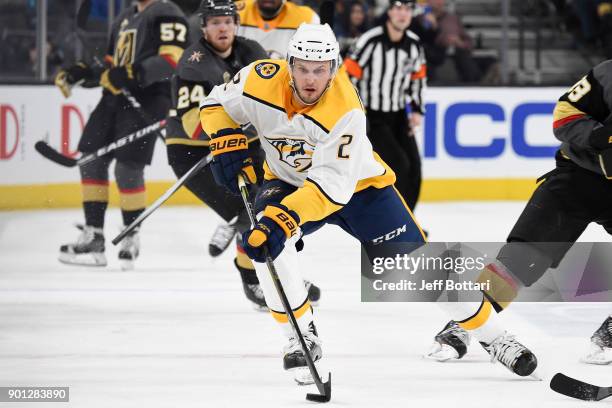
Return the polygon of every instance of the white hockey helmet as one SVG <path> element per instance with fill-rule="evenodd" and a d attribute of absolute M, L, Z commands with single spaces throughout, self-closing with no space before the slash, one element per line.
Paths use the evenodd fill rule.
<path fill-rule="evenodd" d="M 310 61 L 332 61 L 332 75 L 335 74 L 339 64 L 339 56 L 340 52 L 338 43 L 335 35 L 331 28 L 328 24 L 321 25 L 315 24 L 302 23 L 297 30 L 289 42 L 287 54 L 287 60 L 290 66 L 293 64 L 295 58 Z"/>

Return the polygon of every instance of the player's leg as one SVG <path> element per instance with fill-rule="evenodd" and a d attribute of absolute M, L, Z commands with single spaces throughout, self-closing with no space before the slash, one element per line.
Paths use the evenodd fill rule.
<path fill-rule="evenodd" d="M 406 132 L 396 134 L 396 138 L 404 151 L 408 160 L 407 165 L 409 169 L 407 174 L 405 175 L 406 181 L 406 190 L 401 192 L 405 199 L 407 204 L 413 212 L 415 208 L 420 194 L 422 180 L 421 163 L 421 159 L 416 139 L 412 131 L 408 129 L 408 124 L 404 115 L 403 117 L 406 124 Z"/>
<path fill-rule="evenodd" d="M 124 224 L 128 225 L 145 210 L 146 204 L 144 172 L 145 166 L 151 163 L 157 138 L 155 133 L 118 149 L 114 154 L 117 161 L 115 169 L 116 180 L 119 186 L 121 208 Z M 123 95 L 114 96 L 117 111 L 114 126 L 114 138 L 118 139 L 145 126 L 151 124 L 147 121 L 157 121 L 166 117 L 171 104 L 169 91 L 165 85 L 159 83 L 159 86 L 151 86 L 140 92 L 135 92 L 133 96 L 141 103 L 144 114 L 134 109 Z M 125 269 L 131 269 L 140 252 L 139 233 L 140 227 L 123 240 L 119 255 L 121 267 Z"/>
<path fill-rule="evenodd" d="M 405 116 L 404 112 L 396 113 L 373 112 L 369 111 L 367 116 L 369 128 L 368 135 L 373 147 L 374 151 L 378 153 L 385 163 L 395 172 L 396 176 L 395 186 L 405 200 L 413 194 L 409 184 L 410 179 L 409 177 L 411 166 L 410 158 L 406 153 L 406 149 L 398 141 L 398 134 L 407 138 Z"/>
<path fill-rule="evenodd" d="M 135 162 L 125 162 L 117 160 L 115 167 L 115 177 L 119 191 L 120 207 L 124 226 L 130 225 L 146 209 L 146 192 L 144 176 L 144 164 Z M 140 239 L 139 237 L 140 227 L 137 227 L 121 241 L 118 257 L 122 270 L 130 270 L 134 268 L 134 262 L 138 258 L 140 251 Z"/>
<path fill-rule="evenodd" d="M 592 335 L 590 340 L 591 342 L 589 351 L 582 357 L 581 361 L 588 364 L 603 365 L 612 364 L 612 313 L 606 319 Z"/>
<path fill-rule="evenodd" d="M 581 359 L 582 362 L 589 364 L 601 365 L 612 364 L 612 314 L 610 314 L 593 334 L 590 339 L 590 347 L 586 354 Z M 610 235 L 612 233 L 612 214 L 609 212 L 598 221 Z"/>
<path fill-rule="evenodd" d="M 322 356 L 321 344 L 313 320 L 313 311 L 299 266 L 296 245 L 297 235 L 285 242 L 285 247 L 274 261 L 275 268 L 292 310 L 314 361 L 320 360 Z M 294 333 L 269 271 L 265 263 L 254 262 L 258 278 L 272 316 L 279 325 L 288 342 L 284 349 L 283 363 L 285 370 L 293 371 L 295 380 L 302 385 L 314 382 L 307 370 L 306 360 L 297 337 Z M 279 180 L 264 181 L 255 199 L 254 209 L 259 218 L 268 204 L 280 203 L 283 198 L 295 190 L 296 188 Z"/>
<path fill-rule="evenodd" d="M 245 231 L 251 226 L 241 199 L 216 183 L 208 165 L 189 180 L 185 185 L 196 197 L 208 206 L 227 222 L 235 218 L 236 220 L 231 226 L 241 233 Z M 267 311 L 265 300 L 258 281 L 253 264 L 244 252 L 239 234 L 236 240 L 236 257 L 233 262 L 240 274 L 245 294 L 255 307 Z M 200 160 L 210 152 L 207 146 L 197 147 L 179 145 L 168 145 L 168 157 L 171 167 L 179 179 Z M 235 229 L 228 238 L 227 244 L 219 244 L 226 247 L 235 237 Z"/>
<path fill-rule="evenodd" d="M 482 279 L 492 279 L 498 282 L 492 291 L 483 294 L 483 298 L 478 310 L 471 313 L 467 310 L 456 309 L 454 320 L 458 322 L 460 329 L 472 332 L 484 346 L 498 344 L 495 339 L 503 337 L 505 331 L 497 321 L 497 313 L 505 309 L 512 301 L 521 288 L 533 284 L 551 267 L 556 267 L 572 245 L 605 204 L 600 200 L 595 200 L 595 193 L 600 185 L 600 176 L 574 166 L 567 167 L 568 163 L 562 162 L 535 191 L 508 237 L 509 243 L 501 249 L 495 262 L 486 266 L 481 275 Z M 503 363 L 515 372 L 528 372 L 532 359 L 522 351 L 516 357 L 523 357 L 524 367 L 519 367 L 521 359 L 509 364 Z M 437 336 L 438 343 L 444 343 L 444 339 Z M 519 347 L 509 347 L 518 351 Z M 498 337 L 491 340 L 497 333 Z"/>
<path fill-rule="evenodd" d="M 105 245 L 103 231 L 106 210 L 108 206 L 109 188 L 109 180 L 108 169 L 113 156 L 105 156 L 80 167 L 80 171 L 82 190 L 83 207 L 85 219 L 85 226 L 80 226 L 81 232 L 76 242 L 67 244 L 61 246 L 59 260 L 63 263 L 85 265 L 106 266 Z M 84 154 L 90 153 L 112 141 L 111 125 L 114 117 L 113 107 L 109 96 L 103 96 L 89 118 L 86 124 L 79 142 L 78 150 Z"/>

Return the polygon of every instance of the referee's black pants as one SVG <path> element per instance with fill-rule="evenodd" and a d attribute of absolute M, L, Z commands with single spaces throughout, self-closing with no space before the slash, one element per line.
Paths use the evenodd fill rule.
<path fill-rule="evenodd" d="M 368 135 L 374 149 L 396 174 L 397 179 L 395 185 L 411 210 L 415 208 L 419 196 L 421 185 L 421 161 L 416 140 L 409 126 L 405 111 L 391 112 L 384 112 L 367 110 L 368 126 Z"/>

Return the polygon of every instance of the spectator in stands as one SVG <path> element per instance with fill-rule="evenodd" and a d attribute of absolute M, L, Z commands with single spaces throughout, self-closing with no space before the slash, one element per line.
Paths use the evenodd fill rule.
<path fill-rule="evenodd" d="M 341 55 L 344 56 L 349 48 L 353 45 L 359 36 L 369 29 L 369 25 L 367 7 L 361 0 L 352 0 L 345 9 L 334 29 L 340 45 Z"/>
<path fill-rule="evenodd" d="M 53 77 L 61 67 L 61 66 L 64 61 L 63 51 L 59 48 L 55 46 L 52 42 L 47 41 L 46 53 L 47 61 L 47 77 Z M 29 55 L 30 68 L 33 74 L 34 73 L 38 72 L 39 67 L 38 56 L 38 50 L 35 45 L 29 49 L 28 55 Z"/>
<path fill-rule="evenodd" d="M 499 76 L 494 74 L 498 69 L 498 65 L 495 59 L 490 57 L 479 59 L 474 58 L 472 51 L 474 47 L 472 39 L 467 32 L 459 16 L 446 10 L 446 0 L 428 0 L 427 3 L 431 8 L 431 15 L 426 15 L 420 20 L 421 24 L 430 25 L 435 32 L 435 39 L 432 47 L 430 47 L 430 55 L 434 50 L 437 54 L 442 50 L 453 59 L 454 65 L 457 73 L 462 82 L 471 83 L 485 82 L 488 84 L 494 84 L 499 81 Z"/>
<path fill-rule="evenodd" d="M 605 56 L 608 59 L 612 58 L 612 2 L 609 0 L 572 0 L 572 6 L 576 15 L 580 22 L 581 32 L 580 46 L 594 47 L 597 48 L 601 45 Z"/>
<path fill-rule="evenodd" d="M 428 81 L 436 81 L 436 72 L 437 68 L 443 65 L 446 60 L 446 55 L 447 51 L 446 47 L 437 44 L 436 39 L 439 33 L 437 18 L 432 11 L 432 8 L 424 1 L 420 1 L 411 24 L 409 30 L 419 36 L 425 52 L 428 69 Z"/>

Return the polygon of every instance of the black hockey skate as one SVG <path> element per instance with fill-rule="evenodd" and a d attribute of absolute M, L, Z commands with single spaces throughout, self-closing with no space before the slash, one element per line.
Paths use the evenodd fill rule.
<path fill-rule="evenodd" d="M 263 292 L 259 284 L 259 281 L 254 270 L 245 268 L 238 265 L 238 264 L 235 258 L 234 263 L 240 274 L 244 292 L 246 297 L 252 304 L 256 311 L 266 311 L 268 310 Z"/>
<path fill-rule="evenodd" d="M 136 228 L 121 241 L 121 246 L 119 252 L 118 257 L 120 264 L 121 270 L 133 270 L 135 261 L 139 255 L 140 245 L 139 232 L 139 228 Z"/>
<path fill-rule="evenodd" d="M 289 339 L 289 344 L 284 347 L 283 364 L 284 369 L 293 373 L 295 381 L 300 385 L 306 385 L 313 384 L 314 380 L 311 375 L 307 365 L 306 359 L 299 340 L 296 336 Z M 307 332 L 302 333 L 309 352 L 314 362 L 319 361 L 322 357 L 321 341 L 318 338 L 316 329 L 312 321 Z"/>
<path fill-rule="evenodd" d="M 220 224 L 216 229 L 213 235 L 209 244 L 209 253 L 211 257 L 216 257 L 222 254 L 228 247 L 232 241 L 237 232 L 236 223 L 235 221 L 232 223 L 224 224 Z"/>
<path fill-rule="evenodd" d="M 434 338 L 434 343 L 426 356 L 428 358 L 443 362 L 453 359 L 460 359 L 467 353 L 467 349 L 470 343 L 471 337 L 469 333 L 458 325 L 459 324 L 451 319 L 445 326 Z"/>
<path fill-rule="evenodd" d="M 514 335 L 506 333 L 498 337 L 492 342 L 488 344 L 481 342 L 480 343 L 489 354 L 493 363 L 496 359 L 511 371 L 516 374 L 523 377 L 532 375 L 537 367 L 537 358 L 530 350 L 516 340 Z"/>
<path fill-rule="evenodd" d="M 581 361 L 588 364 L 605 365 L 612 363 L 612 316 L 609 316 L 595 332 L 591 337 L 591 346 L 588 354 L 581 359 Z"/>
<path fill-rule="evenodd" d="M 60 250 L 59 261 L 63 263 L 75 265 L 98 266 L 107 266 L 107 261 L 105 255 L 105 241 L 102 229 L 80 224 L 76 227 L 82 231 L 78 238 L 76 243 L 61 245 Z"/>

